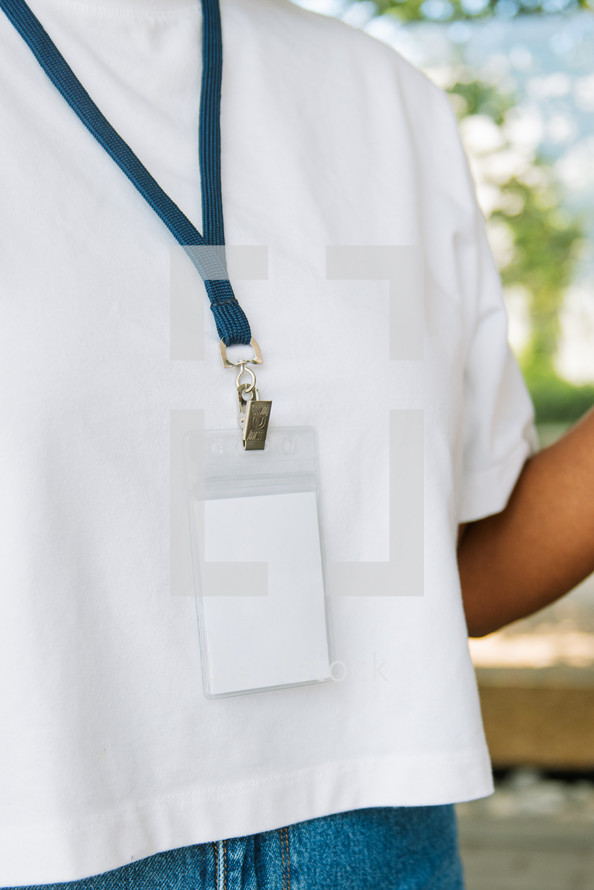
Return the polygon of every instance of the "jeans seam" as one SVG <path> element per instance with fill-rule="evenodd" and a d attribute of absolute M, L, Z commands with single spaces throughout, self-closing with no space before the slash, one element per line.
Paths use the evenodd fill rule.
<path fill-rule="evenodd" d="M 281 866 L 283 883 L 282 890 L 286 890 L 286 880 L 285 861 L 284 854 L 283 831 L 282 826 L 279 830 L 279 838 L 281 858 Z"/>
<path fill-rule="evenodd" d="M 283 890 L 290 890 L 291 886 L 290 867 L 289 836 L 288 829 L 286 826 L 280 829 L 281 857 L 283 877 Z"/>
<path fill-rule="evenodd" d="M 286 828 L 286 835 L 287 857 L 287 870 L 288 886 L 288 890 L 291 890 L 291 871 L 290 848 L 289 842 L 290 832 L 290 826 Z"/>

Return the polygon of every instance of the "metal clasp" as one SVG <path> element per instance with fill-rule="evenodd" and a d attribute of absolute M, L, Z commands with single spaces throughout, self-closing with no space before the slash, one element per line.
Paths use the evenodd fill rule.
<path fill-rule="evenodd" d="M 239 368 L 236 378 L 236 386 L 239 405 L 239 423 L 242 433 L 242 443 L 245 450 L 264 450 L 266 437 L 272 401 L 260 400 L 258 391 L 256 387 L 256 376 L 254 370 L 246 365 L 263 363 L 261 352 L 256 341 L 252 337 L 250 344 L 253 350 L 253 357 L 232 361 L 227 357 L 226 344 L 221 339 L 220 350 L 224 368 Z M 245 373 L 252 379 L 248 382 L 242 382 L 242 378 Z"/>
<path fill-rule="evenodd" d="M 253 376 L 253 383 L 239 383 L 237 387 L 239 406 L 239 421 L 242 432 L 242 442 L 245 450 L 264 450 L 271 408 L 272 401 L 260 400 L 258 390 L 255 385 L 255 375 L 251 369 L 243 369 L 249 371 Z M 252 396 L 247 400 L 243 398 L 245 392 L 252 392 Z M 242 372 L 240 371 L 238 379 Z"/>

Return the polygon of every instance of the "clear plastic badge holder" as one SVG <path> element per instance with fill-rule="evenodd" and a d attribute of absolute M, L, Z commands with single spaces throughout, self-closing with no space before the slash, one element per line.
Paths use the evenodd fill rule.
<path fill-rule="evenodd" d="M 197 430 L 186 434 L 184 445 L 192 552 L 204 691 L 208 698 L 325 682 L 331 679 L 331 660 L 323 569 L 323 549 L 319 518 L 315 430 L 310 427 L 269 428 L 264 451 L 244 451 L 238 430 Z"/>

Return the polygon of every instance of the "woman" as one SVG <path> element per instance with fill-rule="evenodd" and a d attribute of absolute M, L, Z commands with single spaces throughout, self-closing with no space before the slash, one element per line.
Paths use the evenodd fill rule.
<path fill-rule="evenodd" d="M 314 427 L 319 451 L 319 500 L 333 651 L 330 681 L 217 699 L 203 697 L 194 598 L 172 582 L 191 570 L 169 525 L 178 412 L 200 411 L 209 430 L 236 426 L 236 399 L 217 359 L 221 331 L 206 318 L 200 354 L 187 361 L 170 346 L 170 271 L 174 239 L 88 130 L 106 134 L 105 122 L 79 118 L 63 99 L 65 68 L 51 82 L 37 62 L 55 58 L 45 37 L 36 43 L 37 59 L 25 46 L 34 24 L 21 0 L 2 0 L 2 209 L 0 213 L 2 296 L 2 570 L 0 886 L 294 888 L 459 890 L 463 885 L 453 803 L 491 794 L 493 783 L 466 635 L 483 635 L 556 599 L 593 570 L 593 413 L 558 443 L 537 453 L 532 404 L 508 346 L 501 288 L 448 97 L 396 53 L 361 33 L 278 0 L 223 0 L 222 193 L 227 244 L 267 247 L 268 275 L 231 282 L 265 356 L 257 384 L 274 403 L 272 425 Z M 217 5 L 186 0 L 36 0 L 30 6 L 106 118 L 157 182 L 211 245 L 223 242 L 208 234 L 209 190 L 199 219 L 198 113 L 202 40 L 209 61 Z"/>

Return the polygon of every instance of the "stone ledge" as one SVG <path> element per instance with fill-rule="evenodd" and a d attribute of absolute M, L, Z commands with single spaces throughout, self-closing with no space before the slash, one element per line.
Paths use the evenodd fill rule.
<path fill-rule="evenodd" d="M 527 764 L 551 769 L 594 770 L 594 668 L 584 669 L 564 666 L 537 669 L 521 668 L 476 668 L 484 725 L 492 761 L 495 767 L 507 767 Z"/>

